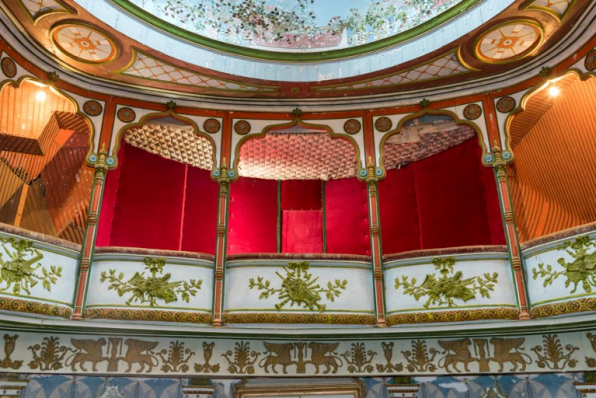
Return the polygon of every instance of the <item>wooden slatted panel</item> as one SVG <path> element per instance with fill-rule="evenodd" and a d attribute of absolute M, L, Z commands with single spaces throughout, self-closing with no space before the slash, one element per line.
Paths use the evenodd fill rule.
<path fill-rule="evenodd" d="M 511 189 L 516 218 L 521 240 L 525 241 L 568 228 L 595 221 L 596 217 L 596 121 L 593 114 L 596 107 L 596 78 L 582 82 L 577 77 L 553 101 L 549 108 L 517 143 L 513 149 L 516 157 L 511 172 Z M 537 97 L 530 99 L 530 103 L 541 98 Z"/>
<path fill-rule="evenodd" d="M 56 94 L 52 89 L 41 87 L 37 84 L 30 81 L 23 81 L 18 89 L 12 86 L 5 86 L 0 93 L 0 131 L 12 135 L 36 139 L 39 137 L 45 125 L 54 111 L 75 112 L 75 108 L 71 101 L 59 94 Z M 44 91 L 46 94 L 46 101 L 38 101 L 35 97 L 38 91 Z"/>
<path fill-rule="evenodd" d="M 511 139 L 511 145 L 513 149 L 536 124 L 551 107 L 556 99 L 550 96 L 548 89 L 543 89 L 532 96 L 526 105 L 525 110 L 513 119 L 509 131 Z M 561 91 L 561 93 L 565 93 L 572 84 L 579 79 L 573 74 L 569 74 L 556 81 L 556 85 Z"/>

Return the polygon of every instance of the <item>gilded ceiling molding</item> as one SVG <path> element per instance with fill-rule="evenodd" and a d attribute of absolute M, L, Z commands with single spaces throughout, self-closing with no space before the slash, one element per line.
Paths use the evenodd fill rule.
<path fill-rule="evenodd" d="M 97 28 L 87 24 L 70 21 L 68 22 L 61 22 L 52 28 L 50 34 L 51 39 L 55 47 L 67 56 L 79 62 L 94 64 L 103 64 L 112 61 L 118 57 L 120 52 L 115 40 L 108 34 Z"/>
<path fill-rule="evenodd" d="M 390 87 L 426 81 L 438 80 L 476 71 L 465 64 L 461 58 L 458 50 L 454 50 L 438 57 L 432 60 L 398 72 L 366 80 L 337 85 L 328 85 L 320 87 L 312 87 L 313 92 L 350 91 L 364 90 L 373 88 Z"/>
<path fill-rule="evenodd" d="M 517 20 L 507 21 L 493 27 L 478 38 L 474 46 L 474 53 L 477 58 L 482 61 L 489 64 L 502 64 L 516 61 L 528 55 L 542 43 L 544 35 L 544 29 L 542 25 L 535 21 L 527 19 L 521 19 Z"/>
<path fill-rule="evenodd" d="M 573 6 L 577 0 L 536 0 L 526 7 L 528 9 L 536 9 L 541 11 L 546 12 L 553 15 L 560 23 L 564 17 Z"/>
<path fill-rule="evenodd" d="M 126 66 L 119 70 L 112 71 L 112 73 L 149 80 L 184 86 L 188 86 L 219 91 L 275 93 L 279 92 L 279 87 L 272 86 L 258 85 L 232 81 L 196 73 L 188 69 L 183 68 L 149 55 L 137 49 L 133 49 L 133 57 L 131 62 Z"/>
<path fill-rule="evenodd" d="M 18 5 L 22 8 L 33 23 L 36 24 L 38 20 L 45 16 L 56 13 L 72 13 L 62 1 L 58 0 L 18 0 Z"/>

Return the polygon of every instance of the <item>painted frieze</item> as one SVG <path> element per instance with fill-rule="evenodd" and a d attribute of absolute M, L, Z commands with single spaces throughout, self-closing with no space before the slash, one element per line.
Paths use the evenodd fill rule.
<path fill-rule="evenodd" d="M 329 323 L 352 324 L 371 324 L 375 322 L 372 288 L 371 268 L 369 264 L 360 262 L 332 263 L 320 260 L 288 262 L 283 260 L 238 260 L 227 263 L 225 302 L 225 318 L 228 323 Z"/>
<path fill-rule="evenodd" d="M 462 338 L 382 338 L 362 340 L 336 337 L 319 340 L 306 338 L 298 340 L 288 337 L 272 340 L 239 338 L 183 336 L 175 337 L 162 336 L 128 337 L 120 335 L 96 335 L 25 332 L 6 332 L 4 340 L 4 358 L 0 358 L 0 366 L 23 373 L 57 374 L 66 372 L 76 374 L 126 375 L 131 374 L 197 376 L 211 374 L 224 377 L 241 375 L 283 377 L 289 375 L 310 376 L 317 375 L 344 376 L 411 375 L 468 374 L 506 372 L 534 373 L 546 370 L 582 372 L 590 370 L 596 361 L 595 331 L 537 334 L 466 337 Z"/>
<path fill-rule="evenodd" d="M 568 313 L 596 310 L 596 233 L 589 233 L 543 244 L 524 251 L 524 256 L 531 307 L 531 313 L 533 317 L 553 316 Z"/>
<path fill-rule="evenodd" d="M 103 318 L 179 322 L 207 323 L 211 320 L 213 263 L 209 261 L 189 258 L 169 258 L 122 254 L 98 254 L 94 259 L 87 298 L 85 315 L 89 318 Z"/>
<path fill-rule="evenodd" d="M 71 315 L 77 265 L 77 253 L 71 250 L 0 232 L 0 310 L 8 310 L 43 315 L 49 315 L 67 317 Z"/>
<path fill-rule="evenodd" d="M 467 321 L 485 319 L 515 319 L 518 315 L 511 276 L 511 272 L 504 253 L 485 253 L 478 254 L 397 260 L 385 264 L 385 271 L 388 323 L 392 325 L 407 323 L 441 322 L 452 321 Z"/>

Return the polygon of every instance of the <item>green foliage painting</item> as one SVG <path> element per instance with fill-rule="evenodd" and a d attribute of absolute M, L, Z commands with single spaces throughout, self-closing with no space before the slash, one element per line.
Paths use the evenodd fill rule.
<path fill-rule="evenodd" d="M 251 277 L 249 284 L 250 289 L 256 288 L 261 291 L 259 299 L 265 299 L 277 293 L 281 302 L 275 305 L 275 309 L 279 310 L 289 302 L 291 306 L 298 305 L 306 309 L 313 310 L 315 309 L 322 313 L 325 309 L 327 305 L 319 303 L 323 292 L 327 299 L 333 302 L 335 298 L 341 296 L 341 290 L 345 290 L 347 284 L 347 280 L 340 281 L 338 278 L 334 282 L 328 281 L 326 288 L 322 288 L 317 282 L 319 278 L 313 278 L 313 275 L 308 272 L 310 265 L 308 261 L 302 262 L 291 262 L 283 268 L 287 275 L 283 276 L 278 272 L 276 272 L 277 276 L 282 280 L 281 288 L 272 288 L 270 281 L 266 280 L 262 277 L 258 277 L 256 281 Z"/>
<path fill-rule="evenodd" d="M 441 306 L 456 307 L 455 300 L 461 300 L 465 302 L 474 298 L 479 294 L 483 297 L 490 298 L 490 291 L 493 291 L 498 277 L 498 273 L 486 273 L 482 276 L 468 278 L 464 279 L 461 271 L 454 272 L 455 258 L 436 258 L 432 260 L 436 270 L 440 272 L 440 278 L 435 274 L 428 274 L 420 285 L 416 285 L 418 279 L 414 278 L 410 280 L 408 276 L 403 276 L 395 279 L 395 289 L 403 288 L 405 294 L 413 296 L 417 300 L 423 297 L 428 297 L 424 307 L 425 308 L 432 306 Z"/>
<path fill-rule="evenodd" d="M 43 259 L 43 254 L 33 247 L 33 242 L 28 240 L 19 240 L 11 238 L 0 237 L 4 253 L 0 252 L 0 286 L 0 291 L 5 291 L 11 288 L 13 293 L 18 295 L 24 292 L 28 295 L 32 294 L 29 290 L 41 281 L 43 287 L 50 292 L 51 286 L 56 284 L 57 280 L 61 275 L 62 267 L 50 266 L 50 270 L 43 266 L 38 262 Z M 6 260 L 3 255 L 7 256 Z M 5 283 L 5 287 L 1 287 Z"/>
<path fill-rule="evenodd" d="M 557 271 L 553 270 L 553 266 L 549 264 L 539 263 L 537 269 L 532 269 L 534 281 L 539 277 L 544 279 L 543 287 L 545 287 L 552 284 L 554 280 L 561 276 L 566 276 L 565 287 L 569 287 L 573 283 L 573 289 L 571 293 L 575 293 L 580 285 L 586 293 L 591 293 L 593 287 L 596 287 L 596 250 L 589 253 L 590 248 L 596 248 L 596 242 L 587 236 L 577 237 L 574 241 L 565 242 L 557 247 L 558 250 L 565 250 L 574 260 L 568 264 L 566 259 L 562 257 L 557 260 L 558 263 L 564 270 Z"/>
<path fill-rule="evenodd" d="M 145 272 L 136 272 L 134 276 L 127 281 L 124 281 L 124 274 L 121 272 L 116 276 L 116 270 L 112 269 L 107 272 L 102 272 L 100 282 L 109 281 L 110 285 L 108 290 L 116 290 L 120 297 L 130 294 L 131 295 L 125 304 L 129 305 L 136 302 L 142 303 L 148 303 L 152 307 L 157 306 L 157 299 L 162 300 L 166 303 L 177 301 L 179 294 L 181 299 L 188 303 L 190 300 L 190 296 L 196 296 L 197 292 L 201 287 L 203 281 L 191 279 L 188 281 L 170 281 L 171 276 L 170 272 L 162 276 L 166 260 L 163 258 L 155 258 L 147 257 L 144 259 L 145 269 L 151 275 L 146 277 Z"/>

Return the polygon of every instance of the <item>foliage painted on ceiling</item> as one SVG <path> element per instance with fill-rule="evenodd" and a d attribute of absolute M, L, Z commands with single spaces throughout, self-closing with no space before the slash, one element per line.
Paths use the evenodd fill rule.
<path fill-rule="evenodd" d="M 176 0 L 129 0 L 134 4 L 162 19 L 193 33 L 227 43 L 248 47 L 275 51 L 330 50 L 363 45 L 402 33 L 436 17 L 461 2 L 462 0 L 356 0 L 343 3 L 321 0 L 194 0 L 190 1 Z"/>

